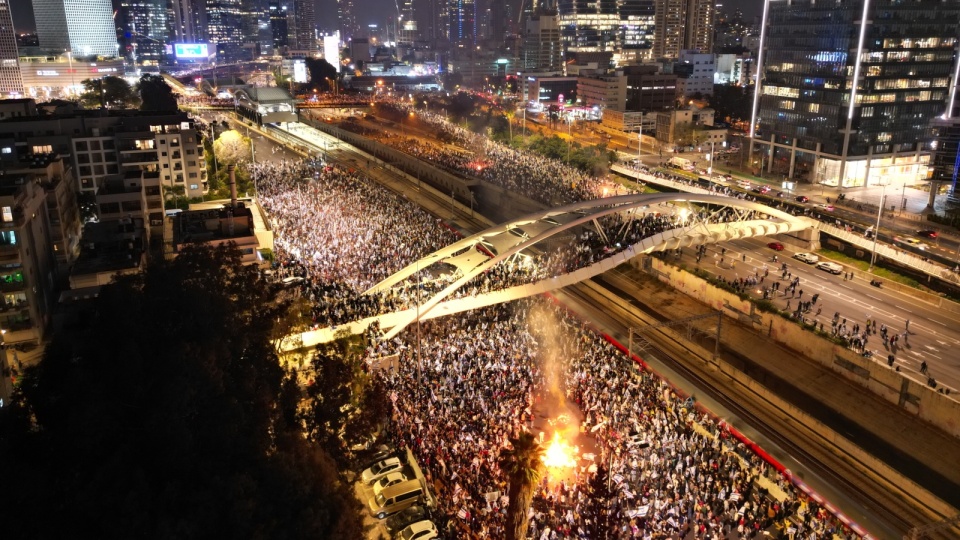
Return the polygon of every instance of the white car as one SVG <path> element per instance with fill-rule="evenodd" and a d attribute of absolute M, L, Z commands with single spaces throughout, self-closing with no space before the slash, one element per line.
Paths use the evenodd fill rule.
<path fill-rule="evenodd" d="M 434 523 L 428 520 L 424 520 L 411 524 L 400 532 L 397 538 L 401 540 L 429 540 L 438 538 L 439 534 Z"/>
<path fill-rule="evenodd" d="M 403 466 L 398 457 L 393 457 L 378 462 L 362 472 L 361 479 L 364 484 L 369 484 L 393 472 L 399 472 Z"/>
<path fill-rule="evenodd" d="M 824 261 L 816 265 L 816 268 L 829 272 L 833 274 L 838 275 L 843 272 L 843 268 L 840 264 L 832 262 Z"/>
<path fill-rule="evenodd" d="M 373 484 L 373 488 L 374 496 L 378 495 L 386 488 L 407 480 L 407 479 L 401 472 L 393 472 L 382 477 Z"/>
<path fill-rule="evenodd" d="M 793 256 L 797 259 L 808 264 L 814 264 L 818 262 L 820 258 L 816 255 L 811 253 L 798 253 Z"/>

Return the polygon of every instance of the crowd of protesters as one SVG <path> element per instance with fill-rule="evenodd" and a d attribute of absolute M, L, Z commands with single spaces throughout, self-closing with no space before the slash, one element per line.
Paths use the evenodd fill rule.
<path fill-rule="evenodd" d="M 532 426 L 549 379 L 561 378 L 567 401 L 582 411 L 581 437 L 591 437 L 598 453 L 579 453 L 573 473 L 548 469 L 534 495 L 528 537 L 542 540 L 586 538 L 595 497 L 606 495 L 611 524 L 610 538 L 751 538 L 764 533 L 777 537 L 814 538 L 855 537 L 838 520 L 804 495 L 730 434 L 723 424 L 679 395 L 655 375 L 639 369 L 619 351 L 557 306 L 540 299 L 530 299 L 423 324 L 419 342 L 408 334 L 370 347 L 370 357 L 398 354 L 397 371 L 379 372 L 388 382 L 394 413 L 392 435 L 397 446 L 410 448 L 436 494 L 440 526 L 454 539 L 503 538 L 508 482 L 499 465 L 500 453 L 511 437 Z M 592 492 L 589 482 L 600 469 L 609 471 L 608 493 Z M 558 481 L 551 475 L 560 473 L 566 480 Z"/>

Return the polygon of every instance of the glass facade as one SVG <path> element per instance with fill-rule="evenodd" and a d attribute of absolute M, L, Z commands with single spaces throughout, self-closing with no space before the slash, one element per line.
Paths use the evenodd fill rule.
<path fill-rule="evenodd" d="M 642 51 L 639 56 L 648 56 L 653 44 L 654 24 L 654 0 L 558 0 L 557 7 L 561 22 L 561 31 L 565 46 L 571 51 L 590 52 L 610 51 L 620 53 L 631 50 Z"/>
<path fill-rule="evenodd" d="M 930 121 L 946 113 L 957 60 L 956 53 L 960 23 L 960 3 L 935 0 L 858 0 L 834 2 L 807 0 L 769 0 L 758 102 L 754 147 L 764 158 L 764 170 L 804 180 L 846 186 L 925 181 L 934 131 Z M 859 24 L 863 17 L 867 22 L 865 29 Z"/>

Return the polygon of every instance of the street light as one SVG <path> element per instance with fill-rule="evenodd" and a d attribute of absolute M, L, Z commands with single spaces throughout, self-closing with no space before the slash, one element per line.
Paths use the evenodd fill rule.
<path fill-rule="evenodd" d="M 878 207 L 878 212 L 876 226 L 874 233 L 874 240 L 870 264 L 868 270 L 871 273 L 876 260 L 876 255 L 877 243 L 880 230 L 880 224 L 885 196 L 885 183 L 882 187 L 882 192 Z"/>

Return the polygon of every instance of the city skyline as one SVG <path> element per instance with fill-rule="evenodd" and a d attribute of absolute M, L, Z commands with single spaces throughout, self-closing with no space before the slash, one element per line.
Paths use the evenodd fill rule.
<path fill-rule="evenodd" d="M 357 21 L 364 27 L 369 24 L 376 24 L 382 26 L 386 20 L 387 14 L 396 12 L 396 5 L 395 0 L 356 0 L 357 12 L 373 18 Z M 34 12 L 30 0 L 11 0 L 10 4 L 15 28 L 18 33 L 27 32 L 35 32 L 36 28 Z M 316 22 L 319 29 L 324 32 L 335 31 L 338 27 L 336 4 L 336 0 L 314 0 L 316 8 Z M 764 0 L 728 0 L 722 3 L 725 9 L 738 8 L 742 9 L 746 17 L 759 15 Z"/>

